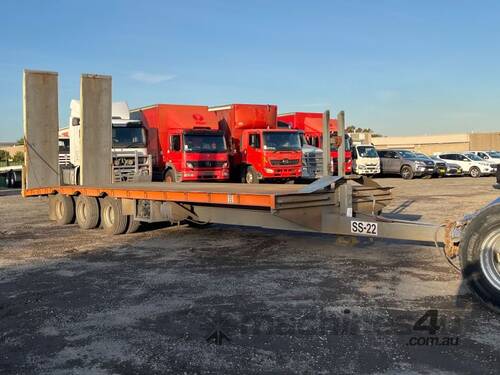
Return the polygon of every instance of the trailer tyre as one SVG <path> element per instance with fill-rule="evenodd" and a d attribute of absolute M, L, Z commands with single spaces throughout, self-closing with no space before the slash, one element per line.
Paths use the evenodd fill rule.
<path fill-rule="evenodd" d="M 75 206 L 73 197 L 66 195 L 62 194 L 58 194 L 56 198 L 55 207 L 54 206 L 56 221 L 57 224 L 62 225 L 71 224 L 75 222 Z"/>
<path fill-rule="evenodd" d="M 108 196 L 102 199 L 101 204 L 101 221 L 103 229 L 106 233 L 115 235 L 122 234 L 127 230 L 128 219 L 128 215 L 123 215 L 122 211 L 121 200 L 113 198 Z"/>
<path fill-rule="evenodd" d="M 76 217 L 78 225 L 83 229 L 93 229 L 97 227 L 99 223 L 100 214 L 100 210 L 99 206 L 98 199 L 94 197 L 84 196 L 79 196 L 76 202 Z"/>
<path fill-rule="evenodd" d="M 128 215 L 128 223 L 126 232 L 127 234 L 134 233 L 138 231 L 141 225 L 141 222 L 134 219 L 132 215 Z"/>
<path fill-rule="evenodd" d="M 255 170 L 252 166 L 248 166 L 245 173 L 245 182 L 249 184 L 258 184 L 259 182 L 258 176 L 256 171 Z"/>
<path fill-rule="evenodd" d="M 467 226 L 460 244 L 460 257 L 463 277 L 471 291 L 478 296 L 481 301 L 488 307 L 494 311 L 500 312 L 500 205 L 494 205 L 480 212 Z"/>
<path fill-rule="evenodd" d="M 471 177 L 476 178 L 480 177 L 481 176 L 481 172 L 479 168 L 477 167 L 472 167 L 469 172 Z"/>
<path fill-rule="evenodd" d="M 406 165 L 401 168 L 401 177 L 406 180 L 410 180 L 413 179 L 414 175 L 413 169 L 409 166 Z"/>

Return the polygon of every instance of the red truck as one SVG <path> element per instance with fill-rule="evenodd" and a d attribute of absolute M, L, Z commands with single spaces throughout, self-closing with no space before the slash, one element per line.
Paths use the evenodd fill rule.
<path fill-rule="evenodd" d="M 220 130 L 224 132 L 229 149 L 229 158 L 231 166 L 231 175 L 232 179 L 248 183 L 258 183 L 262 180 L 284 181 L 297 179 L 301 177 L 302 154 L 299 134 L 297 130 L 277 129 L 277 105 L 232 104 L 223 106 L 211 107 L 209 110 L 216 115 Z"/>
<path fill-rule="evenodd" d="M 229 179 L 229 164 L 226 144 L 223 132 L 218 130 L 218 125 L 215 115 L 205 106 L 163 104 L 158 104 L 137 109 L 131 111 L 131 118 L 142 120 L 148 132 L 148 148 L 153 157 L 153 179 L 168 182 L 195 181 L 220 181 Z"/>
<path fill-rule="evenodd" d="M 313 146 L 321 148 L 322 146 L 323 113 L 307 112 L 294 112 L 292 113 L 281 114 L 277 116 L 278 123 L 282 128 L 286 127 L 303 131 L 307 142 Z M 346 134 L 345 145 L 345 172 L 349 175 L 352 171 L 352 161 L 351 142 L 350 137 Z M 337 170 L 338 160 L 338 151 L 335 142 L 331 141 L 331 157 L 334 170 Z M 336 119 L 330 119 L 330 135 L 335 136 L 338 129 Z"/>

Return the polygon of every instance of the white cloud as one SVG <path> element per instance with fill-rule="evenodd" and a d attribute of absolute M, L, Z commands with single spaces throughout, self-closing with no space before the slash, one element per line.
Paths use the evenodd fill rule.
<path fill-rule="evenodd" d="M 145 83 L 154 84 L 160 83 L 162 82 L 171 80 L 175 78 L 175 75 L 167 75 L 155 74 L 147 73 L 140 71 L 142 72 L 137 72 L 131 75 L 131 78 L 137 81 Z"/>

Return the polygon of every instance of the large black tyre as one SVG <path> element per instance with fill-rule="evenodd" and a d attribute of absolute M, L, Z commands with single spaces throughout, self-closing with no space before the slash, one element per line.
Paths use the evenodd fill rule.
<path fill-rule="evenodd" d="M 407 165 L 403 165 L 400 172 L 402 178 L 406 180 L 410 180 L 414 178 L 414 174 L 413 169 L 409 166 Z"/>
<path fill-rule="evenodd" d="M 121 201 L 117 199 L 107 196 L 101 200 L 101 221 L 102 227 L 106 233 L 114 235 L 123 234 L 127 229 L 128 219 L 128 215 L 123 215 Z"/>
<path fill-rule="evenodd" d="M 463 277 L 471 291 L 478 296 L 481 301 L 488 307 L 496 312 L 500 312 L 500 205 L 498 204 L 485 209 L 481 212 L 467 225 L 460 243 L 460 258 Z"/>
<path fill-rule="evenodd" d="M 77 197 L 76 204 L 76 219 L 79 226 L 83 229 L 93 229 L 97 227 L 99 223 L 100 215 L 100 209 L 98 199 L 94 197 L 86 196 L 82 196 Z"/>
<path fill-rule="evenodd" d="M 172 169 L 170 169 L 166 171 L 164 177 L 164 182 L 168 183 L 172 183 L 177 182 L 176 174 L 174 170 Z"/>
<path fill-rule="evenodd" d="M 477 167 L 472 167 L 469 171 L 470 176 L 474 178 L 477 178 L 481 176 L 481 170 Z"/>
<path fill-rule="evenodd" d="M 244 178 L 244 182 L 250 184 L 258 184 L 259 182 L 258 174 L 252 166 L 248 166 L 246 169 Z"/>
<path fill-rule="evenodd" d="M 141 222 L 134 219 L 132 215 L 128 215 L 128 223 L 126 231 L 127 234 L 134 233 L 138 231 L 141 225 Z"/>
<path fill-rule="evenodd" d="M 61 194 L 57 194 L 54 207 L 54 211 L 57 224 L 62 225 L 71 224 L 75 222 L 75 205 L 73 197 L 67 195 Z"/>

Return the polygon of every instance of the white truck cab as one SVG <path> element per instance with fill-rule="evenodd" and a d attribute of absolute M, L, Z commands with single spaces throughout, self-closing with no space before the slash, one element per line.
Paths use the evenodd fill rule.
<path fill-rule="evenodd" d="M 358 144 L 354 143 L 352 147 L 353 171 L 354 174 L 363 175 L 367 175 L 372 176 L 380 173 L 380 159 L 374 146 L 369 144 Z"/>
<path fill-rule="evenodd" d="M 147 133 L 141 121 L 139 120 L 131 120 L 128 106 L 126 102 L 112 102 L 112 120 L 111 118 L 113 148 L 112 149 L 112 170 L 113 182 L 151 181 L 152 175 L 152 159 L 147 149 Z M 78 183 L 78 170 L 81 163 L 80 136 L 80 114 L 81 112 L 79 100 L 72 100 L 70 106 L 69 135 L 69 143 L 70 163 L 76 169 L 75 172 L 76 183 Z"/>

